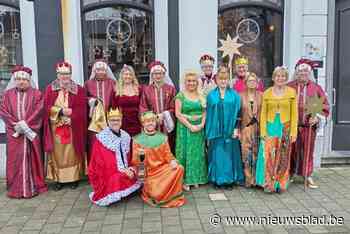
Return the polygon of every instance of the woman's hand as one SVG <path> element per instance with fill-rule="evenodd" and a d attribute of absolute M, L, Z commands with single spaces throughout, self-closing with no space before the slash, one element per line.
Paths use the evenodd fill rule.
<path fill-rule="evenodd" d="M 296 141 L 297 137 L 295 136 L 291 136 L 290 139 L 291 143 L 294 143 Z"/>
<path fill-rule="evenodd" d="M 234 131 L 232 135 L 232 138 L 236 138 L 234 139 L 239 138 L 240 138 L 240 133 L 239 129 L 234 129 Z"/>
<path fill-rule="evenodd" d="M 191 125 L 189 129 L 190 129 L 190 131 L 194 133 L 197 132 L 198 132 L 202 129 L 200 125 Z"/>

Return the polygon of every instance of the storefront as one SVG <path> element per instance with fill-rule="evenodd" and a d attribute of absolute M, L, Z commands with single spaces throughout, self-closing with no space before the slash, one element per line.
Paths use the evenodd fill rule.
<path fill-rule="evenodd" d="M 222 52 L 217 49 L 221 46 L 221 40 L 226 40 L 228 35 L 240 44 L 239 52 L 247 57 L 250 63 L 249 68 L 264 80 L 266 86 L 270 86 L 272 69 L 278 65 L 287 65 L 292 75 L 295 63 L 299 57 L 306 57 L 322 62 L 317 72 L 317 82 L 326 89 L 333 108 L 333 116 L 319 133 L 316 154 L 316 167 L 322 163 L 344 163 L 350 160 L 350 138 L 346 135 L 350 126 L 350 112 L 346 105 L 349 100 L 349 82 L 350 70 L 346 63 L 350 57 L 350 48 L 346 42 L 350 39 L 344 22 L 349 21 L 348 1 L 342 0 L 332 1 L 322 0 L 294 1 L 272 0 L 220 0 L 216 1 L 188 0 L 88 0 L 74 1 L 68 0 L 54 1 L 38 0 L 32 1 L 0 0 L 0 64 L 0 93 L 4 90 L 10 75 L 9 71 L 14 64 L 23 63 L 34 68 L 35 78 L 41 90 L 55 78 L 54 63 L 65 58 L 73 64 L 73 79 L 82 84 L 89 76 L 91 65 L 96 58 L 107 59 L 114 73 L 118 73 L 124 63 L 134 66 L 141 83 L 147 83 L 148 77 L 147 64 L 155 58 L 164 62 L 168 68 L 169 76 L 177 83 L 184 70 L 189 69 L 199 69 L 198 58 L 205 53 L 212 54 L 218 63 L 229 63 L 228 57 L 222 57 Z M 0 152 L 5 152 L 3 143 Z"/>

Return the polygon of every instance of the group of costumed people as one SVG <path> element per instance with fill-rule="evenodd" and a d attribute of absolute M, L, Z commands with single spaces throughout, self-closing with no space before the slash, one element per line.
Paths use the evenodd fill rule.
<path fill-rule="evenodd" d="M 302 176 L 307 187 L 318 188 L 312 178 L 315 140 L 320 124 L 329 114 L 329 105 L 324 91 L 313 79 L 313 62 L 306 59 L 300 59 L 296 64 L 294 77 L 290 83 L 287 67 L 275 67 L 272 76 L 273 86 L 265 90 L 263 81 L 248 69 L 248 59 L 240 56 L 234 61 L 236 75 L 230 80 L 230 69 L 223 65 L 219 66 L 218 71 L 214 74 L 215 59 L 209 55 L 204 55 L 200 58 L 201 74 L 193 70 L 186 71 L 180 79 L 180 92 L 177 91 L 162 62 L 156 61 L 150 64 L 150 77 L 148 85 L 140 85 L 133 68 L 124 64 L 117 79 L 105 61 L 99 60 L 94 63 L 89 80 L 82 87 L 71 79 L 72 67 L 67 61 L 56 64 L 57 78 L 41 93 L 33 82 L 31 68 L 16 65 L 0 106 L 0 116 L 6 124 L 7 142 L 7 188 L 9 198 L 29 198 L 46 191 L 45 177 L 55 182 L 54 189 L 59 190 L 66 186 L 76 189 L 86 171 L 92 188 L 89 198 L 95 205 L 106 206 L 121 200 L 140 189 L 142 200 L 151 206 L 168 207 L 178 207 L 186 203 L 184 192 L 210 182 L 215 188 L 231 190 L 235 184 L 250 187 L 260 186 L 267 192 L 283 192 L 295 176 Z M 309 112 L 310 99 L 321 106 L 319 111 Z M 44 159 L 48 166 L 44 168 Z M 44 158 L 42 148 L 46 154 Z"/>

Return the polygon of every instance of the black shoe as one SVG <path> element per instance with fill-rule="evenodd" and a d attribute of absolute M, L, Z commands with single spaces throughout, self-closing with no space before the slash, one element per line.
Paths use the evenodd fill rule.
<path fill-rule="evenodd" d="M 215 184 L 213 185 L 215 190 L 219 190 L 223 188 L 221 187 L 223 186 Z"/>
<path fill-rule="evenodd" d="M 226 185 L 223 187 L 227 190 L 232 191 L 233 189 L 233 185 Z"/>
<path fill-rule="evenodd" d="M 80 182 L 75 182 L 71 183 L 71 184 L 70 188 L 74 190 L 75 189 L 78 187 L 79 183 Z"/>
<path fill-rule="evenodd" d="M 63 186 L 63 185 L 64 184 L 57 182 L 54 187 L 54 190 L 57 191 L 61 190 Z"/>

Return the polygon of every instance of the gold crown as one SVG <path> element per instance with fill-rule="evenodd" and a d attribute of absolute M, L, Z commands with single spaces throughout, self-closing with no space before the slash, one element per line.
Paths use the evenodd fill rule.
<path fill-rule="evenodd" d="M 243 57 L 238 57 L 235 61 L 235 65 L 248 65 L 249 62 L 247 58 Z"/>
<path fill-rule="evenodd" d="M 122 118 L 122 114 L 120 110 L 117 108 L 115 109 L 110 109 L 110 110 L 107 114 L 107 118 L 108 120 L 114 118 Z"/>
<path fill-rule="evenodd" d="M 141 121 L 142 123 L 148 120 L 156 120 L 157 118 L 157 116 L 154 112 L 150 111 L 146 111 L 148 112 L 144 112 L 141 116 Z"/>

